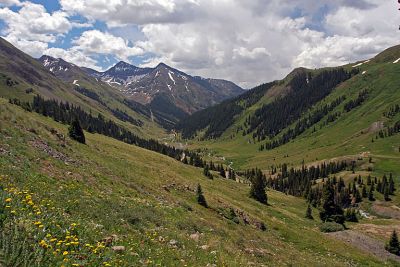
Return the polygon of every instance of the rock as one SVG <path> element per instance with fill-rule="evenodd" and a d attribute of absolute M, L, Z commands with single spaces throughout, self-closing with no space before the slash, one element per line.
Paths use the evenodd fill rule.
<path fill-rule="evenodd" d="M 170 245 L 175 246 L 178 244 L 178 241 L 177 241 L 173 239 L 172 238 L 169 242 Z"/>
<path fill-rule="evenodd" d="M 202 245 L 200 248 L 204 250 L 206 250 L 210 247 L 207 245 Z"/>
<path fill-rule="evenodd" d="M 114 252 L 121 252 L 125 251 L 125 246 L 113 246 L 112 249 Z"/>
<path fill-rule="evenodd" d="M 113 235 L 106 237 L 101 241 L 104 242 L 105 246 L 109 247 L 111 246 L 113 242 L 117 241 L 118 238 L 117 235 L 113 234 Z"/>
<path fill-rule="evenodd" d="M 195 233 L 190 235 L 190 239 L 191 239 L 197 242 L 199 241 L 200 236 L 198 232 Z"/>

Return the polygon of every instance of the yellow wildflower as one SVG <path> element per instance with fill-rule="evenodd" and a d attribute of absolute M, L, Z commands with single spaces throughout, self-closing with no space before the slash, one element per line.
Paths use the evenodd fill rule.
<path fill-rule="evenodd" d="M 7 198 L 6 200 L 5 198 L 5 202 L 8 203 L 12 201 L 12 199 L 11 198 Z"/>
<path fill-rule="evenodd" d="M 63 254 L 63 256 L 65 256 L 69 254 L 68 251 L 64 251 Z"/>

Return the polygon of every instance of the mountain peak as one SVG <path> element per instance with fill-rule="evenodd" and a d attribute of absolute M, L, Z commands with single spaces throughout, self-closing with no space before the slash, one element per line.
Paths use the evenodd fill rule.
<path fill-rule="evenodd" d="M 118 72 L 122 72 L 134 69 L 137 69 L 137 67 L 128 63 L 124 61 L 119 61 L 118 63 L 114 65 L 111 69 L 113 69 L 113 70 Z"/>
<path fill-rule="evenodd" d="M 165 68 L 169 69 L 173 69 L 173 68 L 162 62 L 161 62 L 154 68 L 156 69 Z"/>

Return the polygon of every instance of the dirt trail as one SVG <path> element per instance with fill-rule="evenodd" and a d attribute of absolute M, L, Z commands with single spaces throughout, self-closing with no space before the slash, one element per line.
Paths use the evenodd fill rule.
<path fill-rule="evenodd" d="M 353 230 L 348 230 L 344 231 L 330 233 L 326 234 L 334 238 L 341 240 L 350 245 L 358 248 L 364 251 L 372 254 L 380 259 L 387 260 L 391 259 L 400 262 L 400 257 L 392 254 L 388 252 L 383 248 L 385 244 L 381 241 L 370 237 L 366 235 Z"/>

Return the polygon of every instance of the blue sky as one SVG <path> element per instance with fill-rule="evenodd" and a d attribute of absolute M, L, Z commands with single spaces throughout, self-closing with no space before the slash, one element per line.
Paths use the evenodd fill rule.
<path fill-rule="evenodd" d="M 210 0 L 155 0 L 141 1 L 119 0 L 110 1 L 100 0 L 0 0 L 0 34 L 18 48 L 35 57 L 45 54 L 62 58 L 75 64 L 100 70 L 104 70 L 121 60 L 140 66 L 153 66 L 163 62 L 190 74 L 231 80 L 245 87 L 251 87 L 257 84 L 282 77 L 296 67 L 303 66 L 312 68 L 326 66 L 334 66 L 371 57 L 383 49 L 398 43 L 398 32 L 399 14 L 395 1 L 367 0 L 343 0 L 331 1 L 297 0 L 251 0 L 247 1 L 233 0 L 216 1 Z"/>

